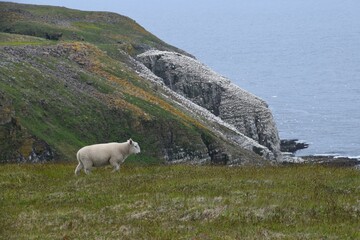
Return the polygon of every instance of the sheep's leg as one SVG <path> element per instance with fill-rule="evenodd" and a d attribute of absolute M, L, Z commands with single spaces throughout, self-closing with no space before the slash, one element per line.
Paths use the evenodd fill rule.
<path fill-rule="evenodd" d="M 111 166 L 115 167 L 114 168 L 112 172 L 115 172 L 120 170 L 120 165 L 117 160 L 118 159 L 110 159 L 110 161 L 109 161 Z"/>
<path fill-rule="evenodd" d="M 113 166 L 114 168 L 112 172 L 115 172 L 120 170 L 120 166 L 121 165 L 117 164 Z"/>
<path fill-rule="evenodd" d="M 89 168 L 84 168 L 84 171 L 87 175 L 91 173 L 91 169 Z"/>
<path fill-rule="evenodd" d="M 89 160 L 84 160 L 82 161 L 83 165 L 84 171 L 86 174 L 90 174 L 91 173 L 91 169 L 93 165 L 91 161 Z"/>
<path fill-rule="evenodd" d="M 83 165 L 80 161 L 75 170 L 75 175 L 78 175 L 81 170 L 82 168 L 83 170 Z"/>

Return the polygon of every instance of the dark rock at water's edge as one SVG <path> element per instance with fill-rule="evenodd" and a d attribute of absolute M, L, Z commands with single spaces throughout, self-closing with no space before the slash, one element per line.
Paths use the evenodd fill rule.
<path fill-rule="evenodd" d="M 299 139 L 284 139 L 280 141 L 280 146 L 281 152 L 285 152 L 294 153 L 299 150 L 308 148 L 309 146 L 310 145 L 306 143 L 298 140 Z"/>
<path fill-rule="evenodd" d="M 304 157 L 300 157 L 305 160 L 303 161 L 306 163 L 318 164 L 326 166 L 341 167 L 353 167 L 360 166 L 360 159 L 354 158 L 345 157 L 331 156 L 302 156 Z"/>
<path fill-rule="evenodd" d="M 322 156 L 313 155 L 297 157 L 289 155 L 284 154 L 282 165 L 295 164 L 313 164 L 325 166 L 336 167 L 353 167 L 359 169 L 360 169 L 360 159 L 358 158 L 344 157 L 328 155 L 320 155 Z"/>
<path fill-rule="evenodd" d="M 295 156 L 295 153 L 300 150 L 308 148 L 309 144 L 303 141 L 299 141 L 298 139 L 282 139 L 280 142 L 280 149 L 283 154 L 282 165 L 291 164 L 317 164 L 325 166 L 340 167 L 353 167 L 360 168 L 360 158 L 355 158 L 338 156 L 330 155 L 317 155 L 299 156 Z"/>

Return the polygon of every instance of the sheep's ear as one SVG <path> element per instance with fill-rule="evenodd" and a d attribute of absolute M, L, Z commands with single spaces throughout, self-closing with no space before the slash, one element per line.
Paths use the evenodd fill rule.
<path fill-rule="evenodd" d="M 133 141 L 130 137 L 129 142 L 131 146 L 133 143 Z"/>

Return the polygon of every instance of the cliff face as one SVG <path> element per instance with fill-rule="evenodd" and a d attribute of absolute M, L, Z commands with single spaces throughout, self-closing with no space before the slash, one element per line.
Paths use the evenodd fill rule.
<path fill-rule="evenodd" d="M 161 78 L 165 85 L 174 91 L 184 96 L 199 105 L 205 108 L 226 122 L 235 126 L 237 130 L 256 141 L 260 144 L 267 147 L 274 155 L 274 158 L 280 158 L 280 141 L 275 123 L 271 113 L 266 103 L 257 97 L 245 91 L 227 79 L 216 73 L 195 59 L 174 52 L 158 51 L 149 51 L 142 54 L 138 55 L 138 59 L 156 75 Z"/>
<path fill-rule="evenodd" d="M 161 41 L 138 25 L 132 20 L 117 14 L 94 12 L 85 12 L 62 8 L 6 3 L 0 3 L 0 103 L 0 162 L 13 161 L 26 161 L 33 162 L 55 160 L 74 160 L 76 151 L 84 145 L 102 142 L 123 141 L 131 137 L 141 144 L 142 155 L 130 158 L 134 161 L 175 163 L 184 162 L 198 164 L 210 163 L 217 164 L 262 164 L 279 158 L 276 128 L 266 104 L 261 100 L 242 90 L 197 61 L 190 55 Z"/>

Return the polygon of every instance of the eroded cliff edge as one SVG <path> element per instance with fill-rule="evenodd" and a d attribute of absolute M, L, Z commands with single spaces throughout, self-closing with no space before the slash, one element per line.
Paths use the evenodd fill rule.
<path fill-rule="evenodd" d="M 281 158 L 280 145 L 280 141 L 275 122 L 266 102 L 234 84 L 228 79 L 220 75 L 195 59 L 178 53 L 165 51 L 151 50 L 137 56 L 138 59 L 157 76 L 161 78 L 164 84 L 174 91 L 206 109 L 226 122 L 236 127 L 237 130 L 262 145 L 266 147 L 272 152 L 273 156 L 267 158 L 279 160 Z M 252 147 L 253 152 L 262 151 L 256 147 Z"/>

